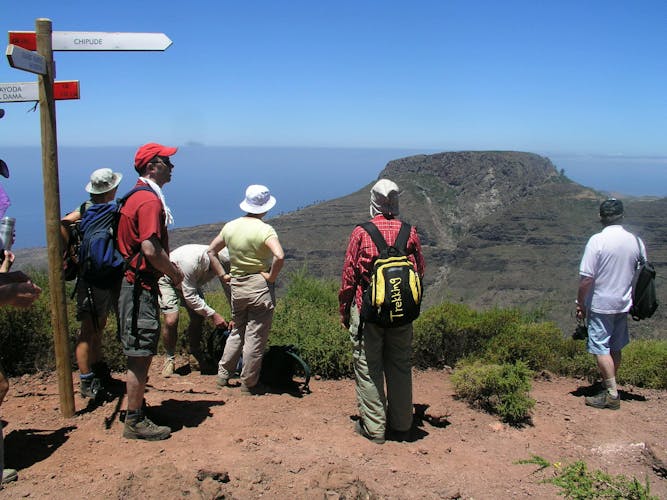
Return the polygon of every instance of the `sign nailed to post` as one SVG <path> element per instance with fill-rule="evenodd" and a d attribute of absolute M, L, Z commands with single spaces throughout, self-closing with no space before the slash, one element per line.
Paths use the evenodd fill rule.
<path fill-rule="evenodd" d="M 76 32 L 54 31 L 52 35 L 52 51 L 164 51 L 173 43 L 164 33 L 134 33 L 112 32 Z M 36 32 L 27 32 L 15 31 L 9 33 L 9 43 L 22 47 L 28 50 L 36 50 Z"/>
<path fill-rule="evenodd" d="M 18 82 L 14 83 L 0 83 L 0 102 L 26 102 L 39 100 L 38 89 L 38 84 L 35 82 Z M 80 98 L 79 87 L 79 81 L 55 81 L 53 87 L 54 100 L 68 100 Z"/>
<path fill-rule="evenodd" d="M 30 50 L 11 44 L 7 48 L 6 53 L 10 66 L 14 68 L 23 70 L 40 75 L 46 74 L 46 62 L 43 56 Z"/>

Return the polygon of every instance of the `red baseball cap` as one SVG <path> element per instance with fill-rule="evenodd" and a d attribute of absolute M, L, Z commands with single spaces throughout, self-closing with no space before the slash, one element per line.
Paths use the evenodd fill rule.
<path fill-rule="evenodd" d="M 134 163 L 137 170 L 144 166 L 156 156 L 164 156 L 169 157 L 176 153 L 178 149 L 177 147 L 170 147 L 155 143 L 148 143 L 138 148 L 136 153 Z"/>

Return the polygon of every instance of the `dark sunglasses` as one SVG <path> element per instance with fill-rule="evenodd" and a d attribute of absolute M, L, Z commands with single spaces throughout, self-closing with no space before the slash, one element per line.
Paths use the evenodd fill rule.
<path fill-rule="evenodd" d="M 165 157 L 157 156 L 156 159 L 163 163 L 163 164 L 169 168 L 174 168 L 174 166 L 171 162 L 169 158 L 170 157 Z"/>

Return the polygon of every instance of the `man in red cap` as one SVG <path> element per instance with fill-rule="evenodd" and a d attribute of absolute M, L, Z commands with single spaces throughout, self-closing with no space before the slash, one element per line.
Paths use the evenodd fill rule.
<path fill-rule="evenodd" d="M 143 411 L 143 402 L 148 371 L 153 357 L 156 353 L 160 332 L 160 310 L 158 304 L 158 277 L 166 275 L 179 287 L 184 275 L 170 260 L 167 227 L 173 220 L 161 189 L 171 178 L 171 173 L 174 167 L 169 157 L 176 153 L 177 148 L 149 142 L 138 149 L 135 156 L 135 168 L 140 176 L 135 187 L 144 188 L 131 195 L 121 209 L 117 237 L 119 250 L 128 263 L 120 293 L 119 304 L 120 335 L 124 352 L 128 357 L 127 388 L 128 403 L 123 436 L 129 439 L 161 440 L 170 437 L 170 427 L 157 425 L 147 418 Z"/>

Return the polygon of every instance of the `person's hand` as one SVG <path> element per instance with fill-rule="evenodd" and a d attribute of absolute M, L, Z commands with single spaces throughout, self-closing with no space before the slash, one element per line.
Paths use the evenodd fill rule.
<path fill-rule="evenodd" d="M 265 271 L 261 271 L 260 273 L 265 280 L 269 283 L 274 283 L 274 281 L 270 281 L 270 273 Z"/>
<path fill-rule="evenodd" d="M 41 288 L 29 281 L 24 282 L 20 282 L 3 285 L 2 288 L 9 287 L 7 290 L 1 290 L 7 293 L 7 299 L 6 304 L 12 305 L 16 307 L 26 308 L 31 306 L 41 293 Z"/>
<path fill-rule="evenodd" d="M 340 319 L 341 324 L 344 328 L 349 329 L 350 325 L 350 317 L 349 313 L 347 314 L 341 314 Z"/>
<path fill-rule="evenodd" d="M 585 317 L 585 312 L 583 308 L 578 303 L 576 306 L 576 319 L 581 320 L 583 320 Z"/>
<path fill-rule="evenodd" d="M 212 315 L 213 324 L 214 323 L 215 328 L 222 328 L 223 330 L 227 330 L 229 326 L 228 322 L 227 322 L 223 316 L 216 312 Z"/>
<path fill-rule="evenodd" d="M 7 250 L 3 250 L 4 254 L 4 259 L 1 265 L 0 266 L 0 273 L 7 273 L 11 267 L 15 259 L 15 255 L 11 251 Z"/>

